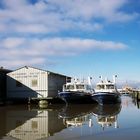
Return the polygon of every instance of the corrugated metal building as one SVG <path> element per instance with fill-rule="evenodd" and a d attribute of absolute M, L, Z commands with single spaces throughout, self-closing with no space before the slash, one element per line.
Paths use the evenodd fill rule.
<path fill-rule="evenodd" d="M 58 90 L 61 91 L 62 89 L 63 84 L 67 83 L 66 82 L 67 76 L 44 70 L 42 70 L 37 68 L 26 66 L 25 66 L 7 74 L 7 97 L 10 98 L 34 98 L 32 97 L 39 98 L 53 97 L 57 96 Z"/>
<path fill-rule="evenodd" d="M 0 100 L 2 100 L 6 98 L 6 74 L 9 72 L 11 72 L 11 70 L 5 69 L 2 67 L 0 67 Z"/>

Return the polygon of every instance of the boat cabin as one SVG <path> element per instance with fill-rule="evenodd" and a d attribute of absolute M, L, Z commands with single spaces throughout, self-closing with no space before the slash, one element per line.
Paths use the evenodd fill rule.
<path fill-rule="evenodd" d="M 107 82 L 109 83 L 105 83 L 101 82 L 103 83 L 98 83 L 96 87 L 98 90 L 101 89 L 115 89 L 117 87 L 113 84 L 115 83 Z"/>
<path fill-rule="evenodd" d="M 92 89 L 93 90 L 91 86 L 87 84 L 81 83 L 68 83 L 63 86 L 63 91 L 90 91 L 90 93 Z"/>
<path fill-rule="evenodd" d="M 96 84 L 95 92 L 117 92 L 116 84 L 114 82 L 108 81 L 102 81 Z"/>

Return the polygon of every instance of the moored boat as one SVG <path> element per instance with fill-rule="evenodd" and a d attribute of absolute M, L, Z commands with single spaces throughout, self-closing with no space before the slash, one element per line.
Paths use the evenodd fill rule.
<path fill-rule="evenodd" d="M 101 81 L 100 82 L 96 84 L 95 92 L 92 97 L 92 99 L 96 101 L 100 104 L 102 105 L 105 104 L 113 104 L 121 102 L 121 99 L 120 94 L 117 89 L 116 84 L 116 79 L 115 81 L 116 76 L 114 76 L 113 79 L 114 79 L 112 83 L 111 81 L 106 79 L 104 81 L 101 77 Z"/>
<path fill-rule="evenodd" d="M 79 104 L 80 103 L 89 103 L 93 102 L 92 98 L 93 92 L 94 94 L 94 89 L 92 87 L 90 79 L 91 80 L 90 76 L 88 79 L 88 82 L 84 80 L 82 81 L 78 79 L 72 79 L 71 82 L 69 82 L 63 85 L 63 91 L 58 93 L 58 96 L 68 104 L 73 103 Z"/>

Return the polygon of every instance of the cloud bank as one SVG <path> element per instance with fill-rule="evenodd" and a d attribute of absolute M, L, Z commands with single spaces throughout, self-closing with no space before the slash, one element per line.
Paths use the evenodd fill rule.
<path fill-rule="evenodd" d="M 107 2 L 104 0 L 36 0 L 34 3 L 30 0 L 1 0 L 0 3 L 0 32 L 10 33 L 15 34 L 47 34 L 54 33 L 62 31 L 77 30 L 89 31 L 91 32 L 100 30 L 104 27 L 104 23 L 107 22 L 126 22 L 135 19 L 138 15 L 138 13 L 134 12 L 128 13 L 120 9 L 128 3 L 128 0 L 108 0 Z M 101 21 L 103 22 L 98 22 Z"/>
<path fill-rule="evenodd" d="M 128 48 L 125 44 L 117 42 L 107 41 L 102 41 L 90 39 L 70 38 L 57 38 L 41 39 L 35 38 L 31 39 L 25 38 L 17 38 L 14 37 L 12 38 L 1 39 L 0 50 L 1 53 L 0 58 L 0 64 L 6 66 L 17 66 L 22 64 L 23 65 L 31 65 L 31 64 L 35 65 L 50 62 L 49 58 L 53 56 L 55 57 L 64 56 L 69 56 L 73 55 L 73 56 L 87 52 L 98 50 L 120 50 Z"/>
<path fill-rule="evenodd" d="M 129 0 L 108 0 L 107 2 L 104 0 L 1 0 L 0 3 L 0 53 L 1 51 L 0 60 L 0 65 L 7 67 L 14 67 L 22 65 L 39 65 L 44 63 L 47 64 L 53 63 L 50 58 L 54 57 L 76 55 L 97 50 L 121 50 L 127 48 L 126 44 L 119 42 L 99 40 L 77 37 L 77 38 L 65 36 L 61 35 L 65 32 L 69 32 L 71 33 L 78 32 L 82 33 L 86 32 L 91 33 L 97 32 L 104 29 L 107 24 L 124 23 L 136 19 L 139 15 L 138 13 L 133 11 L 129 12 L 124 11 L 123 8 L 125 5 L 129 4 Z"/>

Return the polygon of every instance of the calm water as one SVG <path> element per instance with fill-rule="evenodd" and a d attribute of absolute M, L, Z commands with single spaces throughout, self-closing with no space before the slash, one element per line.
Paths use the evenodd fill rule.
<path fill-rule="evenodd" d="M 61 105 L 56 105 L 50 106 L 46 109 L 39 109 L 38 106 L 20 106 L 22 105 L 14 106 L 10 106 L 0 107 L 0 139 L 17 140 L 17 139 L 22 140 L 39 140 L 37 139 L 46 140 L 86 140 L 125 140 L 123 139 L 132 140 L 140 140 L 140 111 L 138 102 L 133 101 L 131 97 L 127 96 L 122 96 L 122 103 L 115 105 L 107 105 L 103 106 L 95 105 L 73 105 L 69 106 Z"/>

